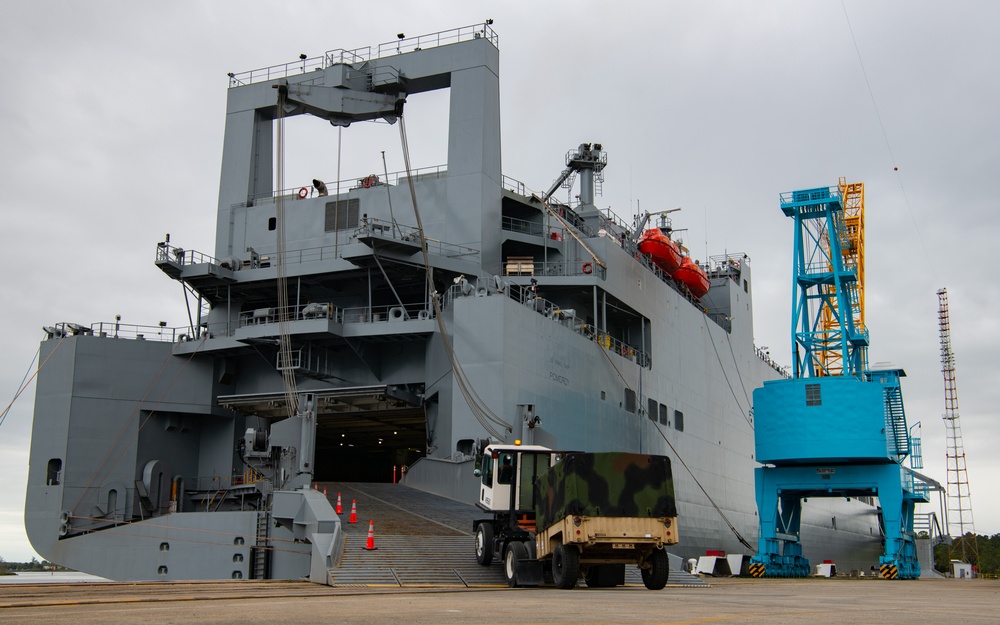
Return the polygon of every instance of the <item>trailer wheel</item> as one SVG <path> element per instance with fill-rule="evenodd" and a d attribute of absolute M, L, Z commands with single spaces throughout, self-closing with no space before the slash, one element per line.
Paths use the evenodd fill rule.
<path fill-rule="evenodd" d="M 509 587 L 517 587 L 516 568 L 518 562 L 526 558 L 526 549 L 523 543 L 515 541 L 510 543 L 507 548 L 504 559 L 504 572 L 505 578 Z"/>
<path fill-rule="evenodd" d="M 570 589 L 575 587 L 579 576 L 580 564 L 579 562 L 580 554 L 576 547 L 570 546 L 561 543 L 554 548 L 552 558 L 552 576 L 556 587 L 563 589 Z"/>
<path fill-rule="evenodd" d="M 491 564 L 493 559 L 493 547 L 494 533 L 492 525 L 487 522 L 478 524 L 475 540 L 476 559 L 480 565 L 487 566 Z"/>
<path fill-rule="evenodd" d="M 669 560 L 666 552 L 662 549 L 654 549 L 650 554 L 648 558 L 649 568 L 641 569 L 641 574 L 644 585 L 651 590 L 659 590 L 664 588 L 668 580 L 669 572 Z"/>

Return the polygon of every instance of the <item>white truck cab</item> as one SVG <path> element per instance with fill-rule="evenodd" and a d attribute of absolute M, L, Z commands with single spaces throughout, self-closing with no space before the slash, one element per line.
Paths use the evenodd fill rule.
<path fill-rule="evenodd" d="M 560 454 L 546 447 L 537 445 L 522 445 L 517 441 L 512 445 L 491 445 L 486 447 L 480 468 L 476 470 L 476 476 L 480 478 L 480 495 L 476 505 L 483 510 L 494 512 L 515 512 L 519 510 L 532 510 L 533 483 L 538 474 L 543 473 L 558 460 Z"/>

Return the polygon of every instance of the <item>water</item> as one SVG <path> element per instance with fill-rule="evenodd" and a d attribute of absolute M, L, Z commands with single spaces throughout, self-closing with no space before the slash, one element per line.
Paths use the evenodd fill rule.
<path fill-rule="evenodd" d="M 0 575 L 0 584 L 24 584 L 59 583 L 103 582 L 110 581 L 104 578 L 80 572 L 66 571 L 61 571 L 57 572 L 22 572 L 15 575 Z"/>

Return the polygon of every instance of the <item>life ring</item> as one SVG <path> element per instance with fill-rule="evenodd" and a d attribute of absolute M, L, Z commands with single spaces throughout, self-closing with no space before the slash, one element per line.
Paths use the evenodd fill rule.
<path fill-rule="evenodd" d="M 305 199 L 309 194 L 309 189 L 306 187 L 302 187 L 298 192 L 298 198 L 301 199 Z"/>
<path fill-rule="evenodd" d="M 372 181 L 371 177 L 367 177 L 362 180 L 362 186 L 367 189 L 372 187 Z"/>
<path fill-rule="evenodd" d="M 582 273 L 586 275 L 588 275 L 592 273 L 593 266 L 591 262 L 585 262 L 582 266 Z"/>

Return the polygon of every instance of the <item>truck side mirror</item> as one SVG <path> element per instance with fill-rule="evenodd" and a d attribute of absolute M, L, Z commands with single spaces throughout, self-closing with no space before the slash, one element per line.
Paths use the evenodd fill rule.
<path fill-rule="evenodd" d="M 479 477 L 481 477 L 482 473 L 480 469 L 478 469 L 478 468 L 474 470 L 474 476 L 478 478 Z"/>

